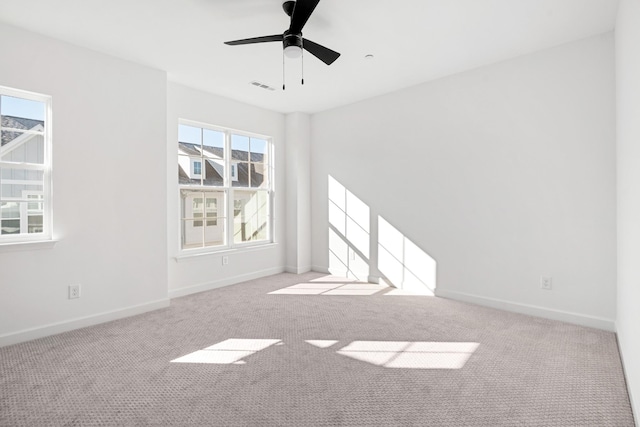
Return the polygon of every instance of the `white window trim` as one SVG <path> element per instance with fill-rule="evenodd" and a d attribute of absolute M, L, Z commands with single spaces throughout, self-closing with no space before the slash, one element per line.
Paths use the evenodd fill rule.
<path fill-rule="evenodd" d="M 0 161 L 1 168 L 9 168 L 35 170 L 39 170 L 43 171 L 43 232 L 31 234 L 5 235 L 0 234 L 0 245 L 5 249 L 12 245 L 21 245 L 27 243 L 32 243 L 36 246 L 45 248 L 49 247 L 53 247 L 54 243 L 50 245 L 46 242 L 53 242 L 53 211 L 52 188 L 52 147 L 53 143 L 52 134 L 52 98 L 51 96 L 0 86 L 0 94 L 7 96 L 45 103 L 45 114 L 44 121 L 45 125 L 44 134 L 44 164 L 40 164 Z M 24 134 L 34 133 L 28 131 Z"/>
<path fill-rule="evenodd" d="M 178 243 L 176 261 L 186 259 L 213 254 L 232 253 L 240 250 L 244 251 L 268 247 L 277 244 L 275 237 L 275 227 L 274 214 L 275 206 L 274 153 L 273 138 L 267 135 L 237 130 L 179 118 L 178 124 L 221 132 L 225 134 L 225 172 L 224 183 L 229 185 L 213 187 L 193 185 L 178 185 L 178 216 L 179 220 L 177 228 L 178 236 Z M 223 208 L 218 207 L 218 212 L 226 210 L 226 216 L 218 217 L 226 223 L 225 237 L 226 241 L 224 245 L 182 249 L 182 207 L 181 190 L 188 190 L 205 192 L 209 191 L 216 192 L 223 191 L 226 199 L 223 203 Z M 231 134 L 250 138 L 261 139 L 267 141 L 267 154 L 269 161 L 267 170 L 269 183 L 269 189 L 263 189 L 255 187 L 233 187 L 232 182 L 237 181 L 237 166 L 235 180 L 231 173 L 231 163 L 239 163 L 231 158 Z M 268 234 L 265 240 L 234 243 L 233 238 L 233 195 L 235 190 L 242 191 L 263 191 L 268 193 Z"/>

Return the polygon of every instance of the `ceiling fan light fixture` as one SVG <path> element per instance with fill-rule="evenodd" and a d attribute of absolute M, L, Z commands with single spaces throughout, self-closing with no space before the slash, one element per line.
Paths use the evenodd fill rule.
<path fill-rule="evenodd" d="M 283 39 L 283 43 L 284 55 L 289 58 L 295 59 L 302 56 L 302 46 L 303 42 L 302 38 L 300 34 L 292 34 L 285 32 Z"/>
<path fill-rule="evenodd" d="M 287 58 L 296 59 L 301 57 L 302 55 L 302 51 L 301 47 L 293 45 L 284 48 L 284 54 Z"/>

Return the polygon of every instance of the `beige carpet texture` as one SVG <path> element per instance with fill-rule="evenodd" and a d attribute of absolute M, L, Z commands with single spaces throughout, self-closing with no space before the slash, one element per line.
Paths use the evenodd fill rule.
<path fill-rule="evenodd" d="M 398 295 L 381 286 L 349 282 L 317 273 L 299 275 L 281 274 L 172 300 L 169 308 L 0 349 L 0 426 L 486 426 L 634 426 L 633 419 L 614 333 L 432 297 Z"/>

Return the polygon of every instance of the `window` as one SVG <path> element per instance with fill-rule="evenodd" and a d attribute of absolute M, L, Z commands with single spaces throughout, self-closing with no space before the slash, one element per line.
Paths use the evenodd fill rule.
<path fill-rule="evenodd" d="M 205 250 L 237 247 L 270 242 L 272 223 L 271 204 L 272 196 L 272 163 L 270 138 L 180 120 L 178 128 L 178 179 L 180 191 L 181 210 L 180 225 L 182 250 Z"/>
<path fill-rule="evenodd" d="M 200 161 L 193 161 L 193 175 L 196 176 L 201 176 L 202 174 L 202 162 Z"/>
<path fill-rule="evenodd" d="M 0 243 L 51 239 L 51 182 L 51 150 L 50 121 L 51 97 L 17 90 L 0 86 Z"/>
<path fill-rule="evenodd" d="M 232 181 L 236 181 L 238 180 L 237 165 L 238 164 L 232 163 L 231 166 L 231 177 Z"/>

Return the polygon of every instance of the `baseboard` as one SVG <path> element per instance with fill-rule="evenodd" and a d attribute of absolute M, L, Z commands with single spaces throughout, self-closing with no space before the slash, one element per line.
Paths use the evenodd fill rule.
<path fill-rule="evenodd" d="M 170 300 L 167 298 L 151 302 L 98 314 L 56 323 L 34 328 L 24 330 L 0 336 L 0 347 L 16 344 L 61 333 L 128 317 L 167 307 L 170 305 Z"/>
<path fill-rule="evenodd" d="M 299 267 L 295 267 L 287 266 L 285 269 L 286 272 L 296 274 L 301 274 L 309 272 L 312 270 L 312 266 Z"/>
<path fill-rule="evenodd" d="M 211 282 L 207 282 L 177 289 L 169 290 L 169 298 L 171 299 L 189 295 L 239 283 L 281 273 L 285 271 L 285 267 L 277 267 L 273 268 L 267 269 L 226 278 Z"/>
<path fill-rule="evenodd" d="M 634 416 L 636 423 L 635 425 L 639 425 L 638 422 L 640 421 L 638 418 L 639 416 L 637 410 L 640 410 L 640 408 L 633 407 L 635 403 L 629 382 L 629 378 L 627 375 L 627 371 L 625 363 L 624 352 L 622 347 L 617 326 L 616 324 L 616 341 L 620 358 L 621 363 L 627 391 L 630 405 L 631 407 L 633 417 Z"/>
<path fill-rule="evenodd" d="M 561 321 L 604 330 L 614 332 L 615 330 L 615 321 L 610 319 L 553 309 L 503 300 L 479 296 L 460 292 L 437 289 L 436 296 L 490 307 L 507 311 Z"/>

